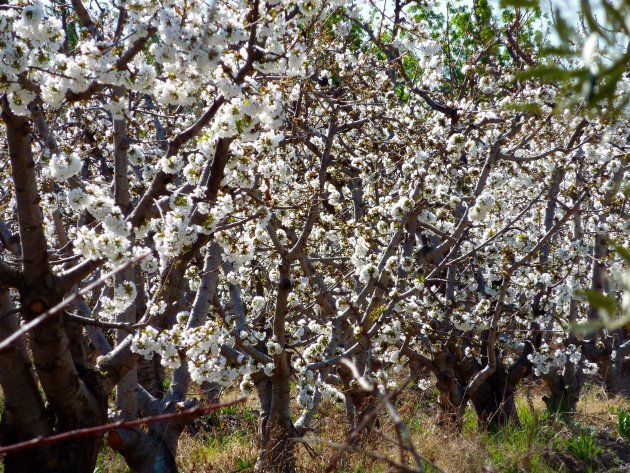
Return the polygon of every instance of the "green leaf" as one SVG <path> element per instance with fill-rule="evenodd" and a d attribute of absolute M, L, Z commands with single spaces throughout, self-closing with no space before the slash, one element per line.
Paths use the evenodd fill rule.
<path fill-rule="evenodd" d="M 539 78 L 549 80 L 554 80 L 567 81 L 572 78 L 581 77 L 586 77 L 588 74 L 586 70 L 569 70 L 561 68 L 557 66 L 543 65 L 536 66 L 521 72 L 517 76 L 517 78 L 522 79 Z"/>
<path fill-rule="evenodd" d="M 565 43 L 570 43 L 570 38 L 573 34 L 573 30 L 564 19 L 559 9 L 556 9 L 555 15 L 556 23 L 556 30 L 561 40 Z"/>
<path fill-rule="evenodd" d="M 513 7 L 520 8 L 539 8 L 539 0 L 501 0 L 499 4 L 501 8 Z"/>
<path fill-rule="evenodd" d="M 597 32 L 602 38 L 606 38 L 606 34 L 601 30 L 599 25 L 592 12 L 592 8 L 588 0 L 581 0 L 581 12 L 588 25 L 591 32 Z"/>
<path fill-rule="evenodd" d="M 630 54 L 627 54 L 610 67 L 602 72 L 599 76 L 601 85 L 597 88 L 597 92 L 590 98 L 589 102 L 593 105 L 603 100 L 612 99 L 615 93 L 618 84 L 621 79 L 626 68 L 627 61 L 630 59 Z"/>
<path fill-rule="evenodd" d="M 624 259 L 626 263 L 630 264 L 630 249 L 618 245 L 615 247 L 615 251 Z"/>
<path fill-rule="evenodd" d="M 541 54 L 547 56 L 571 57 L 575 55 L 575 52 L 568 48 L 564 46 L 551 46 L 540 49 Z"/>
<path fill-rule="evenodd" d="M 576 291 L 576 295 L 580 295 L 586 297 L 590 304 L 597 309 L 601 311 L 606 311 L 609 316 L 611 316 L 616 313 L 618 308 L 618 304 L 615 298 L 611 296 L 605 295 L 600 292 L 593 290 L 586 289 L 588 290 L 582 290 Z"/>
<path fill-rule="evenodd" d="M 614 320 L 606 319 L 595 320 L 579 324 L 572 324 L 571 330 L 586 335 L 597 331 L 603 328 L 605 328 L 611 331 L 617 330 L 624 327 L 630 323 L 630 315 L 625 315 L 625 316 L 613 319 Z"/>

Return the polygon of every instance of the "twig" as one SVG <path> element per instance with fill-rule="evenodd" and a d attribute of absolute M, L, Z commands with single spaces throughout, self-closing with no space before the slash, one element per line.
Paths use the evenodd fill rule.
<path fill-rule="evenodd" d="M 368 450 L 360 450 L 355 446 L 327 441 L 323 439 L 315 439 L 299 438 L 295 440 L 303 443 L 306 445 L 313 443 L 317 443 L 343 451 L 348 451 L 354 453 L 359 453 L 364 454 L 369 457 L 376 460 L 385 462 L 397 468 L 397 471 L 408 473 L 424 473 L 422 471 L 396 461 L 387 457 Z"/>
<path fill-rule="evenodd" d="M 337 453 L 330 461 L 325 471 L 329 473 L 333 471 L 345 452 L 346 451 L 352 448 L 352 446 L 359 438 L 360 432 L 367 428 L 372 420 L 385 406 L 385 401 L 396 397 L 400 394 L 401 390 L 396 390 L 385 394 L 385 395 L 381 402 L 365 415 L 359 424 L 350 434 L 347 441 L 342 445 Z M 356 372 L 356 367 L 350 362 L 346 365 L 349 367 L 353 366 Z M 358 377 L 353 373 L 354 377 Z"/>
<path fill-rule="evenodd" d="M 120 421 L 104 425 L 73 430 L 50 436 L 44 437 L 40 437 L 6 446 L 0 447 L 0 455 L 4 455 L 27 449 L 40 447 L 49 445 L 78 438 L 102 434 L 113 430 L 124 429 L 150 424 L 178 419 L 195 418 L 213 411 L 240 403 L 244 402 L 247 398 L 241 397 L 229 402 L 215 404 L 210 406 L 197 406 L 187 410 L 179 412 L 157 415 L 129 421 Z"/>
<path fill-rule="evenodd" d="M 108 322 L 90 318 L 66 312 L 65 317 L 74 322 L 83 325 L 89 325 L 98 327 L 102 328 L 117 329 L 121 329 L 126 331 L 130 333 L 134 333 L 136 328 L 142 328 L 148 324 L 136 324 L 116 322 Z"/>
<path fill-rule="evenodd" d="M 27 333 L 45 321 L 54 317 L 61 313 L 65 307 L 77 300 L 82 296 L 90 292 L 104 284 L 111 277 L 129 267 L 134 265 L 147 256 L 141 255 L 124 263 L 87 286 L 79 292 L 74 293 L 49 310 L 38 316 L 5 339 L 0 344 L 0 354 Z"/>

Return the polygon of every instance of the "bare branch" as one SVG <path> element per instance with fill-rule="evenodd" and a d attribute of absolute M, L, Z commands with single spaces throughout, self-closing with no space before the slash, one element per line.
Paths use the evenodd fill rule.
<path fill-rule="evenodd" d="M 85 317 L 75 314 L 67 313 L 66 311 L 65 316 L 67 319 L 82 325 L 89 325 L 102 328 L 115 329 L 119 329 L 124 330 L 130 333 L 134 333 L 137 328 L 140 328 L 144 325 L 140 325 L 118 322 L 108 322 Z"/>
<path fill-rule="evenodd" d="M 127 268 L 136 264 L 146 256 L 142 255 L 126 262 L 103 276 L 98 280 L 90 284 L 80 291 L 71 295 L 55 306 L 35 318 L 23 326 L 0 343 L 0 353 L 10 347 L 12 343 L 20 339 L 21 337 L 46 321 L 59 315 L 63 312 L 63 309 L 77 300 L 84 295 L 103 285 L 111 277 Z"/>
<path fill-rule="evenodd" d="M 102 41 L 102 36 L 96 27 L 82 1 L 80 0 L 72 0 L 72 4 L 81 24 L 84 28 L 88 29 L 97 41 Z"/>
<path fill-rule="evenodd" d="M 20 287 L 22 278 L 22 273 L 17 269 L 12 267 L 2 260 L 0 260 L 0 286 L 6 286 L 14 288 Z"/>
<path fill-rule="evenodd" d="M 57 276 L 60 286 L 64 292 L 69 291 L 74 285 L 78 284 L 86 277 L 96 270 L 104 263 L 103 259 L 94 260 L 90 259 L 83 261 L 72 268 L 63 272 Z"/>
<path fill-rule="evenodd" d="M 104 425 L 68 431 L 60 434 L 44 437 L 39 437 L 27 441 L 0 447 L 0 455 L 4 455 L 27 449 L 38 448 L 78 438 L 103 434 L 118 429 L 128 429 L 134 427 L 176 420 L 180 421 L 195 418 L 220 409 L 245 402 L 247 398 L 241 397 L 232 401 L 216 404 L 209 406 L 197 406 L 184 411 L 152 416 L 130 421 L 121 421 Z"/>
<path fill-rule="evenodd" d="M 41 198 L 39 194 L 31 145 L 31 125 L 26 117 L 14 115 L 9 105 L 8 100 L 5 95 L 2 99 L 2 117 L 6 127 L 12 176 L 15 188 L 15 194 L 22 250 L 24 277 L 26 283 L 34 282 L 50 272 L 48 257 L 46 237 L 44 231 L 42 210 L 39 204 Z"/>

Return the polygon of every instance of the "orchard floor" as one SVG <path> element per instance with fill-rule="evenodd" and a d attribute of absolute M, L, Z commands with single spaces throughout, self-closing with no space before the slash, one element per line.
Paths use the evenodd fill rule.
<path fill-rule="evenodd" d="M 560 420 L 546 414 L 541 398 L 545 390 L 537 383 L 522 388 L 518 396 L 519 427 L 511 426 L 493 434 L 479 432 L 474 411 L 468 410 L 461 433 L 452 428 L 437 426 L 436 393 L 431 391 L 408 393 L 398 399 L 396 404 L 419 454 L 440 469 L 428 468 L 424 471 L 441 471 L 450 473 L 497 472 L 630 472 L 630 439 L 623 440 L 617 431 L 618 425 L 617 408 L 630 408 L 630 400 L 607 397 L 601 388 L 591 385 L 585 388 L 576 414 L 569 420 Z M 191 430 L 184 433 L 179 445 L 178 460 L 180 471 L 188 473 L 219 472 L 252 472 L 256 457 L 257 404 L 252 400 L 243 405 L 231 407 L 197 420 Z M 324 472 L 337 451 L 330 443 L 344 444 L 345 438 L 345 416 L 342 405 L 330 405 L 321 410 L 327 414 L 317 416 L 308 436 L 310 448 L 299 445 L 297 449 L 298 472 Z M 379 426 L 355 452 L 345 454 L 333 471 L 351 473 L 372 473 L 397 471 L 382 458 L 401 462 L 394 426 L 383 413 Z M 104 448 L 95 473 L 115 473 L 127 471 L 121 458 Z"/>

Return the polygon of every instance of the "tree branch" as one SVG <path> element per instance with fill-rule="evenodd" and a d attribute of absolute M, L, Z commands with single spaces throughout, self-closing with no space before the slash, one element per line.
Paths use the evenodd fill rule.
<path fill-rule="evenodd" d="M 0 446 L 0 455 L 4 455 L 27 449 L 38 448 L 45 446 L 78 438 L 103 434 L 118 429 L 128 429 L 139 426 L 177 420 L 179 421 L 193 419 L 214 411 L 247 401 L 245 397 L 241 397 L 232 401 L 211 405 L 213 406 L 197 406 L 184 411 L 152 416 L 130 421 L 121 421 L 104 425 L 68 431 L 60 434 L 44 437 L 40 437 L 27 441 L 5 446 Z"/>

